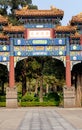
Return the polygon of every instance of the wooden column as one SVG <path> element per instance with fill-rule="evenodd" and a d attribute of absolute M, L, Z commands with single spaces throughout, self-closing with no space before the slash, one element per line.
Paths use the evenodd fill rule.
<path fill-rule="evenodd" d="M 9 87 L 6 88 L 6 107 L 9 108 L 17 108 L 18 107 L 17 100 L 17 90 L 15 84 L 15 78 L 14 74 L 15 76 L 14 67 L 14 55 L 13 50 L 14 52 L 13 45 L 13 39 L 10 39 L 10 55 L 9 68 Z"/>
<path fill-rule="evenodd" d="M 9 70 L 9 87 L 14 87 L 15 86 L 15 82 L 14 69 L 14 56 L 10 56 L 10 60 L 9 65 L 10 63 Z"/>
<path fill-rule="evenodd" d="M 80 40 L 80 45 L 82 45 L 82 35 L 81 33 Z"/>
<path fill-rule="evenodd" d="M 80 39 L 81 51 L 81 60 L 82 58 L 82 35 L 81 33 Z"/>
<path fill-rule="evenodd" d="M 70 51 L 69 46 L 70 48 L 69 43 L 69 39 L 67 39 L 66 46 L 66 85 L 67 87 L 71 87 L 71 72 L 70 59 Z"/>
<path fill-rule="evenodd" d="M 24 38 L 27 39 L 27 36 L 28 32 L 27 27 L 24 32 Z"/>
<path fill-rule="evenodd" d="M 13 48 L 13 42 L 11 38 L 10 45 L 10 55 L 9 68 L 9 87 L 11 88 L 15 86 L 15 78 L 14 65 L 14 61 Z"/>
<path fill-rule="evenodd" d="M 63 89 L 64 95 L 64 107 L 70 108 L 68 107 L 75 107 L 76 106 L 75 101 L 75 87 L 71 86 L 71 71 L 70 58 L 70 49 L 69 40 L 67 37 L 66 44 L 66 85 Z"/>
<path fill-rule="evenodd" d="M 53 29 L 51 29 L 51 38 L 55 38 L 55 30 Z"/>

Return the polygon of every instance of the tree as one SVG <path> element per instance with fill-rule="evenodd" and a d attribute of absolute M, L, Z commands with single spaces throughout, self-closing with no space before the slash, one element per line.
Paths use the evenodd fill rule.
<path fill-rule="evenodd" d="M 31 90 L 30 87 L 30 83 L 32 83 L 32 80 L 36 79 L 35 80 L 36 85 L 35 83 L 35 85 L 31 84 L 31 86 L 35 86 L 35 92 L 37 95 L 38 89 L 39 91 L 40 102 L 44 101 L 43 100 L 43 90 L 45 85 L 46 89 L 46 92 L 47 94 L 50 86 L 53 90 L 54 91 L 56 91 L 57 87 L 58 86 L 62 87 L 64 83 L 64 71 L 62 74 L 62 72 L 64 69 L 63 63 L 61 61 L 54 59 L 53 59 L 50 57 L 28 57 L 28 58 L 21 61 L 17 63 L 16 70 L 16 81 L 21 81 L 22 83 L 22 89 L 24 93 L 22 94 L 24 95 L 27 89 L 25 88 L 29 88 L 29 90 Z M 26 83 L 28 79 L 28 86 L 26 86 Z"/>
<path fill-rule="evenodd" d="M 10 6 L 11 10 L 12 13 L 15 9 L 19 9 L 19 6 L 23 7 L 24 6 L 28 5 L 30 9 L 31 8 L 36 8 L 37 10 L 37 6 L 32 4 L 32 0 L 0 0 L 0 7 L 2 11 L 3 13 L 4 11 L 3 15 L 4 14 L 6 13 L 7 15 L 7 10 Z"/>
<path fill-rule="evenodd" d="M 17 63 L 15 70 L 16 74 L 15 76 L 16 80 L 17 81 L 21 81 L 22 83 L 22 94 L 23 96 L 26 92 L 26 69 L 28 65 L 27 63 L 27 59 L 23 59 L 25 60 L 22 60 L 18 62 Z"/>
<path fill-rule="evenodd" d="M 4 83 L 7 82 L 8 82 L 8 70 L 6 66 L 1 64 L 0 65 L 0 83 L 2 90 L 1 89 L 1 94 L 4 95 Z"/>
<path fill-rule="evenodd" d="M 0 13 L 3 15 L 7 15 L 7 9 L 11 2 L 11 0 L 0 0 Z"/>
<path fill-rule="evenodd" d="M 8 16 L 9 20 L 9 22 L 13 24 L 14 25 L 19 25 L 20 23 L 16 18 L 14 12 L 16 10 L 23 7 L 24 6 L 28 5 L 29 9 L 37 9 L 37 6 L 32 4 L 32 0 L 0 0 L 0 14 L 5 15 L 3 16 Z"/>

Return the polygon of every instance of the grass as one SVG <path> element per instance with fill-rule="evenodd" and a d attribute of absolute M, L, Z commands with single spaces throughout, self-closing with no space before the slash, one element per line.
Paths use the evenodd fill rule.
<path fill-rule="evenodd" d="M 31 107 L 40 106 L 44 107 L 49 106 L 58 106 L 60 104 L 56 102 L 20 102 L 19 105 L 23 107 Z"/>
<path fill-rule="evenodd" d="M 0 107 L 6 107 L 6 102 L 0 102 Z"/>
<path fill-rule="evenodd" d="M 34 93 L 27 93 L 22 97 L 21 93 L 18 93 L 18 106 L 23 107 L 29 107 L 40 106 L 44 107 L 49 106 L 59 106 L 60 104 L 61 99 L 60 101 L 61 97 L 62 96 L 60 96 L 56 93 L 50 93 L 46 95 L 43 96 L 43 102 L 39 102 L 39 96 L 36 96 L 35 98 Z M 0 96 L 0 107 L 5 107 L 6 105 L 6 97 L 4 96 Z"/>

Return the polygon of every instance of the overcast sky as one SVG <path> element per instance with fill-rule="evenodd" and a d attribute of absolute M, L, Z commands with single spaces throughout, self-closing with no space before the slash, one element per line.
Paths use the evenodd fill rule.
<path fill-rule="evenodd" d="M 50 9 L 50 6 L 53 5 L 57 8 L 60 9 L 62 9 L 64 12 L 64 16 L 62 22 L 61 20 L 62 25 L 67 25 L 71 19 L 72 17 L 73 16 L 74 16 L 80 13 L 81 11 L 82 13 L 82 0 L 32 0 L 32 2 L 33 4 L 38 6 L 38 9 Z"/>

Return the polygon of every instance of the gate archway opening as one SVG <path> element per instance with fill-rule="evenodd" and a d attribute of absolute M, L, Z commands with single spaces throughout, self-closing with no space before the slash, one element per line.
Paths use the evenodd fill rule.
<path fill-rule="evenodd" d="M 82 86 L 82 62 L 75 64 L 72 69 L 72 83 L 75 87 L 76 89 L 78 86 L 78 85 Z"/>
<path fill-rule="evenodd" d="M 57 59 L 55 59 L 49 56 L 50 57 L 42 56 L 38 57 L 40 56 L 36 57 L 29 57 L 22 60 L 18 62 L 17 62 L 15 70 L 16 78 L 16 82 L 20 82 L 20 84 L 18 84 L 19 92 L 18 92 L 21 97 L 23 96 L 22 101 L 26 100 L 28 99 L 24 99 L 25 96 L 24 96 L 26 92 L 26 95 L 29 95 L 29 93 L 31 98 L 30 100 L 29 98 L 28 103 L 31 99 L 32 101 L 33 95 L 35 100 L 36 99 L 35 96 L 37 96 L 37 100 L 41 102 L 42 102 L 44 98 L 45 101 L 45 97 L 47 100 L 51 100 L 46 98 L 48 98 L 48 95 L 52 95 L 51 94 L 53 95 L 52 99 L 53 97 L 54 99 L 54 93 L 57 97 L 58 95 L 57 94 L 57 90 L 61 95 L 63 92 L 63 86 L 65 83 L 65 68 L 63 62 Z M 56 102 L 58 101 L 55 101 L 55 98 L 54 100 L 54 102 Z M 20 97 L 19 102 L 21 99 Z M 57 100 L 57 98 L 56 99 Z"/>
<path fill-rule="evenodd" d="M 82 62 L 79 63 L 74 65 L 72 71 L 72 84 L 75 88 L 76 96 L 76 102 L 77 106 L 82 106 Z"/>

